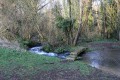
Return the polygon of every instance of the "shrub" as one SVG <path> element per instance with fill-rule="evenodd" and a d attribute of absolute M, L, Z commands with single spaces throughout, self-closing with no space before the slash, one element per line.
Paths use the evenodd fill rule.
<path fill-rule="evenodd" d="M 43 50 L 47 52 L 52 52 L 53 50 L 53 46 L 49 44 L 48 44 L 44 46 L 43 45 Z"/>
<path fill-rule="evenodd" d="M 53 52 L 58 53 L 64 53 L 62 52 L 66 51 L 68 50 L 64 47 L 59 47 L 53 50 L 55 51 Z"/>

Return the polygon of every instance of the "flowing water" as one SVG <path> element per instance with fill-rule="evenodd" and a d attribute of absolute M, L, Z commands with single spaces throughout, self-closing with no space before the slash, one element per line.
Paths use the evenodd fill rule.
<path fill-rule="evenodd" d="M 93 67 L 103 70 L 116 75 L 120 76 L 120 49 L 104 49 L 106 50 L 101 50 L 89 52 L 83 55 L 82 58 L 83 56 L 83 61 L 87 62 L 87 63 Z"/>
<path fill-rule="evenodd" d="M 70 52 L 66 52 L 59 54 L 51 52 L 49 52 L 49 53 L 42 50 L 42 46 L 37 46 L 39 47 L 34 47 L 29 49 L 29 51 L 36 54 L 48 56 L 53 57 L 57 57 L 63 59 L 65 59 L 69 54 L 70 56 Z"/>
<path fill-rule="evenodd" d="M 103 49 L 105 50 L 100 50 L 89 52 L 85 54 L 82 55 L 83 59 L 83 61 L 87 62 L 87 63 L 93 67 L 103 70 L 116 75 L 120 76 L 120 49 Z M 59 54 L 51 52 L 48 53 L 42 50 L 42 46 L 40 46 L 31 48 L 30 49 L 29 51 L 36 54 L 48 56 L 61 58 L 64 59 L 69 55 L 71 54 L 68 52 L 64 52 L 66 53 Z"/>

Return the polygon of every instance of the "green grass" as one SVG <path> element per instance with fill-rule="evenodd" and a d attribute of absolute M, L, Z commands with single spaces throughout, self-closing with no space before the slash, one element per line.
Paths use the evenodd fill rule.
<path fill-rule="evenodd" d="M 96 43 L 105 43 L 116 42 L 120 42 L 120 41 L 119 41 L 116 39 L 103 39 L 94 41 L 92 42 Z"/>
<path fill-rule="evenodd" d="M 61 60 L 57 58 L 53 57 L 42 56 L 40 55 L 34 54 L 27 52 L 22 52 L 14 50 L 2 48 L 0 48 L 0 73 L 4 74 L 2 75 L 6 80 L 10 80 L 12 78 L 10 77 L 15 75 L 19 76 L 21 78 L 25 78 L 25 76 L 33 76 L 37 74 L 39 70 L 40 71 L 47 71 L 56 69 L 60 69 L 64 70 L 68 69 L 75 70 L 77 69 L 78 70 L 84 75 L 89 75 L 91 70 L 91 68 L 83 62 L 82 61 L 78 61 L 66 63 L 60 63 Z"/>

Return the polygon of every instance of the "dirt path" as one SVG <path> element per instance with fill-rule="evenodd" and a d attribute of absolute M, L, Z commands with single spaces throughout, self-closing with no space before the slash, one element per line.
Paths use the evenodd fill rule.
<path fill-rule="evenodd" d="M 94 69 L 94 71 L 92 71 L 90 75 L 83 75 L 77 70 L 54 70 L 45 72 L 41 72 L 41 70 L 37 75 L 33 76 L 32 77 L 33 80 L 120 80 L 120 77 L 114 76 L 116 75 L 111 75 L 107 73 L 103 72 L 100 70 Z"/>
<path fill-rule="evenodd" d="M 11 76 L 9 80 L 120 80 L 120 77 L 113 75 L 110 74 L 100 70 L 94 68 L 90 74 L 89 75 L 83 74 L 78 70 L 70 70 L 72 69 L 62 70 L 58 69 L 47 71 L 40 71 L 39 69 L 38 73 L 37 73 L 30 75 L 29 75 L 24 78 L 19 77 L 18 74 L 15 73 L 15 74 Z M 0 74 L 0 80 L 7 80 L 3 78 L 6 78 L 4 77 L 3 77 L 1 73 Z"/>
<path fill-rule="evenodd" d="M 37 74 L 29 76 L 25 76 L 27 77 L 23 79 L 21 78 L 15 74 L 9 79 L 12 80 L 120 80 L 120 77 L 114 76 L 116 75 L 111 75 L 107 73 L 100 71 L 102 70 L 96 70 L 96 69 L 89 75 L 83 75 L 77 70 L 59 70 L 45 71 L 39 71 Z M 2 76 L 0 73 L 0 80 L 5 80 Z"/>

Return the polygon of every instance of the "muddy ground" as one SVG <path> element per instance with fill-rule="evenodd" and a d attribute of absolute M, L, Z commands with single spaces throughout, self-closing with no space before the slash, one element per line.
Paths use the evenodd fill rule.
<path fill-rule="evenodd" d="M 24 79 L 18 76 L 16 75 L 18 74 L 14 74 L 14 75 L 10 77 L 10 80 L 120 80 L 120 77 L 116 76 L 117 75 L 112 75 L 106 72 L 96 69 L 93 70 L 90 74 L 91 75 L 85 75 L 81 74 L 78 70 L 71 70 L 67 69 L 69 70 L 58 70 L 44 71 L 38 71 L 38 73 L 34 75 L 30 75 L 25 77 Z M 0 80 L 5 80 L 5 77 L 2 76 L 2 74 L 0 74 Z"/>

